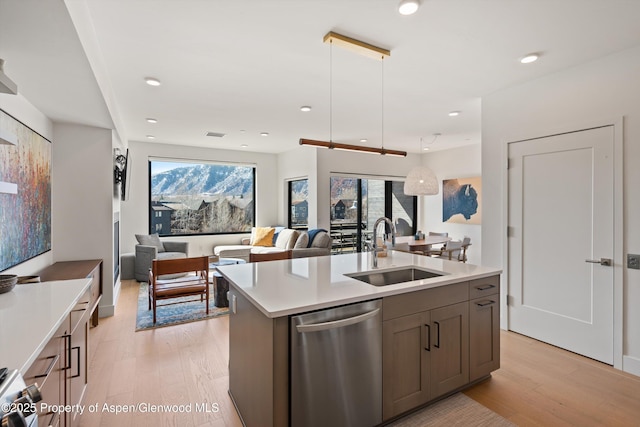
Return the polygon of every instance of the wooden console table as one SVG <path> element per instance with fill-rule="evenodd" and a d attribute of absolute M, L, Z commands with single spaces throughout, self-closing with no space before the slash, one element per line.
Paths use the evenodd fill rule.
<path fill-rule="evenodd" d="M 37 275 L 40 276 L 41 281 L 67 280 L 85 278 L 92 278 L 90 303 L 91 323 L 92 326 L 98 326 L 99 310 L 99 303 L 102 296 L 102 285 L 103 281 L 102 260 L 97 259 L 93 260 L 86 260 L 57 262 L 38 272 Z"/>

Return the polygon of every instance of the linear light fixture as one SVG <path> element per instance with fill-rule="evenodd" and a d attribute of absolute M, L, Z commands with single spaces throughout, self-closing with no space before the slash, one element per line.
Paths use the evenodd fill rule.
<path fill-rule="evenodd" d="M 386 57 L 390 57 L 390 50 L 378 47 L 356 39 L 333 32 L 329 32 L 323 37 L 323 42 L 327 43 L 331 43 L 346 49 L 373 59 L 382 60 Z"/>
<path fill-rule="evenodd" d="M 299 143 L 301 145 L 305 145 L 340 150 L 362 152 L 374 154 L 386 155 L 402 157 L 407 157 L 407 151 L 393 150 L 389 149 L 355 145 L 331 142 L 307 139 L 300 138 Z"/>

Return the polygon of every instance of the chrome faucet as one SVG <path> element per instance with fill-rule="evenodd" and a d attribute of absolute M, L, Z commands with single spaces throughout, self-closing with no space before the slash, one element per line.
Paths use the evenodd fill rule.
<path fill-rule="evenodd" d="M 378 225 L 382 222 L 386 222 L 389 226 L 391 231 L 392 239 L 392 248 L 395 247 L 396 234 L 396 230 L 394 224 L 390 219 L 385 217 L 380 217 L 382 218 L 377 219 L 374 225 L 373 234 L 372 240 L 373 240 L 371 247 L 372 247 L 372 267 L 377 269 L 377 255 L 378 251 L 377 242 L 377 233 Z"/>

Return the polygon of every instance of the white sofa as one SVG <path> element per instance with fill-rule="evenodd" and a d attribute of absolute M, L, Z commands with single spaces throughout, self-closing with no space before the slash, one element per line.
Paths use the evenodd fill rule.
<path fill-rule="evenodd" d="M 240 245 L 220 245 L 214 247 L 214 254 L 222 258 L 231 258 L 242 259 L 247 262 L 249 262 L 250 253 L 266 253 L 279 252 L 291 249 L 293 258 L 301 258 L 315 256 L 331 255 L 332 240 L 327 232 L 323 230 L 312 231 L 310 235 L 314 235 L 312 242 L 309 243 L 309 232 L 301 232 L 297 230 L 289 229 L 285 228 L 278 232 L 277 237 L 271 246 L 262 246 L 252 245 L 251 238 L 243 238 Z"/>

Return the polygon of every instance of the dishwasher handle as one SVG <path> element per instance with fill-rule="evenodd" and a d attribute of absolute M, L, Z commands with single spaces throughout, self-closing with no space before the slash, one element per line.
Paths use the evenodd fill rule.
<path fill-rule="evenodd" d="M 301 325 L 296 325 L 296 330 L 300 333 L 314 332 L 328 330 L 338 328 L 355 324 L 365 321 L 375 316 L 380 312 L 380 308 L 378 308 L 366 313 L 352 317 L 334 321 L 311 324 Z"/>

